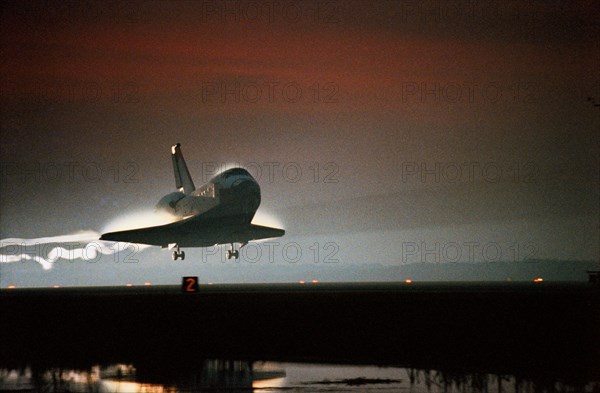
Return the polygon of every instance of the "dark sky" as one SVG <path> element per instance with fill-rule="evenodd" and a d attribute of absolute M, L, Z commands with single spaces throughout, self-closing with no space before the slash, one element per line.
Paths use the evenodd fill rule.
<path fill-rule="evenodd" d="M 133 212 L 150 212 L 161 196 L 174 190 L 169 146 L 180 141 L 197 187 L 217 169 L 238 162 L 255 174 L 262 188 L 261 212 L 271 213 L 288 232 L 276 246 L 275 255 L 300 250 L 305 263 L 333 253 L 340 264 L 521 260 L 526 257 L 571 260 L 599 260 L 599 149 L 600 55 L 599 5 L 593 1 L 508 2 L 434 1 L 347 2 L 343 1 L 296 2 L 260 1 L 3 3 L 1 29 L 1 151 L 0 238 L 35 239 L 92 230 L 100 233 L 116 219 Z M 66 282 L 122 284 L 108 255 L 94 265 L 74 257 L 53 268 Z M 158 275 L 170 261 L 168 253 L 154 248 L 137 252 L 140 262 L 129 267 L 147 281 L 177 280 Z M 1 272 L 24 285 L 52 284 L 26 279 L 28 273 L 42 269 L 32 259 L 26 262 L 0 265 Z M 182 268 L 196 273 L 220 267 L 219 262 L 193 265 L 206 251 L 190 249 Z M 89 265 L 88 274 L 71 272 L 76 263 Z"/>

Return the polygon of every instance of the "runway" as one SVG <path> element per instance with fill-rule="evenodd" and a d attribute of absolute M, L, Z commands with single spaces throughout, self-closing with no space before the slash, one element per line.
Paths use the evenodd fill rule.
<path fill-rule="evenodd" d="M 82 288 L 3 289 L 0 294 L 2 325 L 0 332 L 0 367 L 16 367 L 33 363 L 41 367 L 61 365 L 77 366 L 115 362 L 146 364 L 158 361 L 184 367 L 202 358 L 215 358 L 368 364 L 534 375 L 540 374 L 569 379 L 585 379 L 599 371 L 600 359 L 596 338 L 600 327 L 600 298 L 598 288 L 585 283 L 313 283 L 200 285 L 195 293 L 184 293 L 181 286 L 93 287 Z"/>

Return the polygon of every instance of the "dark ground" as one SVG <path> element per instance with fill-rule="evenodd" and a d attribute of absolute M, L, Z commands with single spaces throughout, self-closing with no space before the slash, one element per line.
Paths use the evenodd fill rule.
<path fill-rule="evenodd" d="M 178 286 L 69 288 L 47 289 L 7 289 L 1 291 L 0 367 L 17 367 L 33 364 L 37 367 L 67 366 L 82 367 L 90 364 L 120 362 L 147 366 L 170 364 L 178 368 L 193 367 L 203 358 L 324 362 L 397 365 L 407 367 L 511 374 L 578 382 L 593 380 L 600 370 L 598 335 L 600 331 L 600 290 L 588 283 L 544 283 L 397 283 L 200 285 L 198 293 L 184 293 Z"/>

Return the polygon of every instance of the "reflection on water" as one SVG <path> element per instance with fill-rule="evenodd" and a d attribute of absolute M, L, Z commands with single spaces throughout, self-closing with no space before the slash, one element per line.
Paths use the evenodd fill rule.
<path fill-rule="evenodd" d="M 534 380 L 516 376 L 479 373 L 437 371 L 396 367 L 354 366 L 238 361 L 214 359 L 203 361 L 197 370 L 180 372 L 169 370 L 165 375 L 153 368 L 154 375 L 148 375 L 148 370 L 139 369 L 133 365 L 118 364 L 103 366 L 95 366 L 82 370 L 53 368 L 44 370 L 29 367 L 19 370 L 0 369 L 0 391 L 17 392 L 158 392 L 356 392 L 366 392 L 459 393 L 501 393 L 600 392 L 600 380 L 572 383 L 547 380 Z M 164 365 L 164 371 L 168 369 L 169 365 Z"/>

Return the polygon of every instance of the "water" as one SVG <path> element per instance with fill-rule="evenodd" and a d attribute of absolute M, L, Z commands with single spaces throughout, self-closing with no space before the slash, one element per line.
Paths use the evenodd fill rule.
<path fill-rule="evenodd" d="M 298 392 L 366 392 L 459 393 L 484 392 L 489 393 L 600 392 L 600 379 L 578 383 L 571 383 L 549 380 L 536 380 L 509 375 L 431 370 L 394 367 L 264 362 L 231 361 L 211 359 L 202 361 L 202 367 L 194 370 L 172 370 L 167 363 L 162 369 L 145 370 L 130 364 L 97 365 L 83 369 L 50 368 L 44 369 L 26 367 L 20 370 L 0 369 L 0 390 L 19 392 L 108 392 L 259 392 L 281 393 Z"/>

